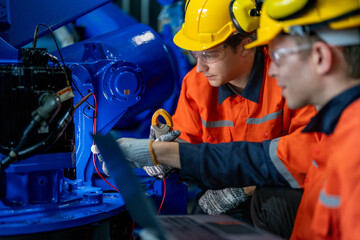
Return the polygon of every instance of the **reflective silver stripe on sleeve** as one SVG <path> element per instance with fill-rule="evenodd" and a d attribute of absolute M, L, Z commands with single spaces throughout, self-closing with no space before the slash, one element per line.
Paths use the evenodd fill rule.
<path fill-rule="evenodd" d="M 300 188 L 300 186 L 293 176 L 291 174 L 284 165 L 277 155 L 278 141 L 279 143 L 280 138 L 276 138 L 276 139 L 271 140 L 269 148 L 269 153 L 271 160 L 275 167 L 281 175 L 282 175 L 292 188 Z"/>
<path fill-rule="evenodd" d="M 201 118 L 202 123 L 205 128 L 209 128 L 222 127 L 234 127 L 234 126 L 233 122 L 229 120 L 213 121 L 206 121 L 202 119 Z"/>
<path fill-rule="evenodd" d="M 338 208 L 340 205 L 340 197 L 335 195 L 328 195 L 323 188 L 322 190 L 319 197 L 319 201 L 324 205 L 329 208 Z"/>
<path fill-rule="evenodd" d="M 312 162 L 315 167 L 318 168 L 318 165 L 314 159 L 313 162 Z"/>
<path fill-rule="evenodd" d="M 249 124 L 261 124 L 267 121 L 272 120 L 277 118 L 282 114 L 283 110 L 280 110 L 280 111 L 265 115 L 264 117 L 260 118 L 248 118 L 246 123 Z"/>

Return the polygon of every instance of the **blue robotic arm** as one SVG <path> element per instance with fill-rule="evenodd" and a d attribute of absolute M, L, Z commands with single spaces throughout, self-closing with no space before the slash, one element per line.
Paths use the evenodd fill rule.
<path fill-rule="evenodd" d="M 176 79 L 175 71 L 166 48 L 159 36 L 149 27 L 143 24 L 135 24 L 129 27 L 117 30 L 73 45 L 62 49 L 64 58 L 72 72 L 74 82 L 78 87 L 83 96 L 90 92 L 94 92 L 97 100 L 97 132 L 104 134 L 108 133 L 125 116 L 130 125 L 133 117 L 147 109 L 157 109 L 169 97 L 173 90 Z M 76 133 L 77 151 L 77 177 L 87 181 L 91 181 L 92 167 L 88 168 L 82 164 L 86 162 L 84 158 L 91 156 L 89 147 L 92 143 L 90 136 L 93 130 L 93 120 L 87 116 L 94 116 L 93 110 L 84 104 L 76 113 L 74 120 L 77 124 Z M 75 93 L 75 102 L 81 99 L 81 95 Z M 142 124 L 150 126 L 150 121 Z"/>
<path fill-rule="evenodd" d="M 133 120 L 150 109 L 150 113 L 159 107 L 173 92 L 175 81 L 179 81 L 176 67 L 164 43 L 155 31 L 124 16 L 129 23 L 102 35 L 96 36 L 61 49 L 62 54 L 66 67 L 70 70 L 74 94 L 73 102 L 77 103 L 90 92 L 94 94 L 95 98 L 90 98 L 74 112 L 73 123 L 73 136 L 66 136 L 73 139 L 73 151 L 39 153 L 10 165 L 2 176 L 2 194 L 0 204 L 0 236 L 9 236 L 57 230 L 79 226 L 106 219 L 122 211 L 124 207 L 120 194 L 104 194 L 101 188 L 93 186 L 92 180 L 94 169 L 90 153 L 96 105 L 97 114 L 96 123 L 97 132 L 106 134 L 117 125 L 125 126 L 133 124 Z M 0 17 L 0 67 L 20 66 L 24 63 L 18 59 L 20 48 L 32 41 L 35 25 L 43 23 L 55 29 L 72 21 L 84 14 L 109 2 L 108 0 L 83 0 L 74 2 L 69 0 L 55 1 L 15 1 L 0 1 L 6 10 Z M 76 178 L 72 180 L 65 178 L 62 170 L 76 167 Z M 0 74 L 0 84 L 7 82 L 5 75 Z M 9 109 L 11 115 L 23 110 L 19 109 Z M 46 34 L 47 29 L 41 29 L 39 36 Z M 60 59 L 58 51 L 50 53 Z M 1 111 L 5 111 L 5 104 L 0 105 Z M 150 118 L 148 123 L 143 124 L 150 126 Z M 29 85 L 27 89 L 34 87 Z"/>

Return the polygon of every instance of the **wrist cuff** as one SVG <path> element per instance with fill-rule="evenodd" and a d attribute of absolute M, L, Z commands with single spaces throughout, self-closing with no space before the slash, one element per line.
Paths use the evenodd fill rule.
<path fill-rule="evenodd" d="M 149 147 L 150 153 L 152 160 L 155 165 L 159 165 L 159 164 L 156 159 L 153 149 L 152 144 L 154 141 L 155 140 L 150 140 L 149 143 Z"/>

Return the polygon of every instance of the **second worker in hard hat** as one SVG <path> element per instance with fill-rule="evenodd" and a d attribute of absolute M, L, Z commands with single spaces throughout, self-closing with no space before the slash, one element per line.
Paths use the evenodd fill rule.
<path fill-rule="evenodd" d="M 223 143 L 235 141 L 261 142 L 293 133 L 306 125 L 315 112 L 314 107 L 308 107 L 295 111 L 289 109 L 274 78 L 268 77 L 269 56 L 264 48 L 248 49 L 244 46 L 256 39 L 256 30 L 258 26 L 261 3 L 257 3 L 253 0 L 232 1 L 228 0 L 191 0 L 186 2 L 185 11 L 185 20 L 181 30 L 174 36 L 174 43 L 181 48 L 188 50 L 198 63 L 184 78 L 176 111 L 173 117 L 174 129 L 181 131 L 180 139 L 193 143 Z M 251 223 L 249 211 L 251 197 L 254 187 L 246 188 L 230 188 L 219 190 L 208 190 L 199 198 L 199 204 L 202 210 L 209 214 L 229 214 Z M 289 191 L 285 194 L 292 195 L 299 203 L 302 191 Z M 290 213 L 292 218 L 296 216 Z"/>
<path fill-rule="evenodd" d="M 313 153 L 311 166 L 306 177 L 303 197 L 297 214 L 291 239 L 359 239 L 360 235 L 359 217 L 360 213 L 359 201 L 360 193 L 359 183 L 360 177 L 360 153 L 359 149 L 360 127 L 360 0 L 343 0 L 339 1 L 325 0 L 295 0 L 289 1 L 267 0 L 263 8 L 260 27 L 258 31 L 258 40 L 248 47 L 268 44 L 273 61 L 270 66 L 269 74 L 277 78 L 279 86 L 283 88 L 283 94 L 291 108 L 295 109 L 308 104 L 315 105 L 319 111 L 304 130 L 304 134 L 315 133 L 322 136 L 321 141 L 315 147 L 311 148 L 304 143 L 304 151 L 309 150 Z M 259 209 L 257 213 L 266 225 L 267 220 L 263 209 Z"/>

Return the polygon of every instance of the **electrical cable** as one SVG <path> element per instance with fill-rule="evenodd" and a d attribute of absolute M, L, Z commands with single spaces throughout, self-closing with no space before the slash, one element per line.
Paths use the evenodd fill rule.
<path fill-rule="evenodd" d="M 59 120 L 56 127 L 53 130 L 44 140 L 26 149 L 20 149 L 21 147 L 20 146 L 18 151 L 16 151 L 16 155 L 17 156 L 13 157 L 10 155 L 0 161 L 0 170 L 7 168 L 10 164 L 15 162 L 25 157 L 29 156 L 37 151 L 39 151 L 48 146 L 48 148 L 58 140 L 62 135 L 67 126 L 70 122 L 72 120 L 75 109 L 77 108 L 92 95 L 88 94 L 73 107 L 69 108 L 63 116 Z"/>
<path fill-rule="evenodd" d="M 86 101 L 92 94 L 93 93 L 88 93 L 86 96 L 81 99 L 78 103 L 74 105 L 74 111 L 76 109 Z"/>
<path fill-rule="evenodd" d="M 89 119 L 95 119 L 95 117 L 92 117 L 86 114 L 85 111 L 86 107 L 85 109 L 84 107 L 82 111 L 84 116 Z"/>
<path fill-rule="evenodd" d="M 153 186 L 157 179 L 155 178 L 152 182 L 144 191 L 147 191 L 148 190 Z"/>
<path fill-rule="evenodd" d="M 99 171 L 96 165 L 95 159 L 95 155 L 93 152 L 92 156 L 93 154 L 93 163 L 95 167 L 96 171 L 101 178 L 103 180 L 115 190 L 118 192 L 119 192 L 119 190 L 105 179 Z"/>
<path fill-rule="evenodd" d="M 65 62 L 63 58 L 59 47 L 54 34 L 51 28 L 45 24 L 41 23 L 36 26 L 33 38 L 32 48 L 36 48 L 37 41 L 38 35 L 39 26 L 43 26 L 47 28 L 49 30 L 56 45 L 57 49 L 58 52 L 63 64 L 62 68 L 65 74 L 65 75 L 67 82 L 69 82 L 67 74 L 65 68 L 66 67 Z M 76 89 L 79 93 L 82 98 L 84 98 L 83 94 L 81 92 L 77 86 L 75 82 L 73 82 L 73 84 Z M 86 100 L 87 105 L 94 109 L 94 105 L 93 107 L 90 103 L 89 104 Z"/>
<path fill-rule="evenodd" d="M 64 72 L 67 82 L 68 86 L 69 84 L 69 80 L 66 71 L 65 66 L 66 68 L 65 62 L 62 55 L 56 39 L 54 34 L 52 30 L 48 25 L 41 23 L 37 25 L 34 33 L 33 40 L 32 48 L 36 48 L 37 41 L 38 35 L 38 31 L 40 26 L 44 26 L 45 27 L 49 30 L 54 41 L 58 52 L 63 64 L 62 68 Z M 61 66 L 60 63 L 59 65 Z M 82 94 L 81 96 L 83 97 Z"/>
<path fill-rule="evenodd" d="M 0 146 L 0 153 L 4 155 L 7 155 L 11 150 L 11 148 L 1 145 Z"/>
<path fill-rule="evenodd" d="M 103 180 L 110 186 L 118 192 L 119 192 L 119 190 L 105 179 L 99 171 L 96 164 L 95 159 L 95 155 L 94 153 L 92 154 L 93 158 L 93 162 L 95 169 L 97 173 L 101 178 Z M 96 97 L 92 92 L 91 95 L 94 97 L 95 109 L 94 115 L 93 120 L 94 118 L 93 127 L 93 135 L 97 134 L 96 133 L 97 108 L 97 102 Z M 131 233 L 130 240 L 134 239 L 133 238 L 133 234 L 135 222 L 133 220 Z M 95 143 L 93 139 L 93 141 L 93 146 Z M 89 95 L 91 93 L 87 94 Z"/>
<path fill-rule="evenodd" d="M 163 179 L 164 189 L 163 198 L 158 211 L 157 215 L 159 215 L 159 214 L 161 210 L 165 199 L 166 193 L 166 186 L 165 177 L 161 178 Z"/>
<path fill-rule="evenodd" d="M 173 168 L 171 169 L 167 172 L 165 174 L 161 175 L 163 177 L 159 177 L 160 175 L 153 176 L 154 178 L 158 180 L 162 180 L 162 178 L 168 178 L 169 175 L 174 172 L 178 172 L 178 169 Z"/>
<path fill-rule="evenodd" d="M 130 240 L 133 240 L 133 235 L 135 224 L 134 220 L 133 222 L 132 220 L 132 228 L 131 233 Z"/>
<path fill-rule="evenodd" d="M 94 153 L 92 154 L 93 158 L 93 163 L 96 171 L 101 178 L 103 180 L 110 186 L 118 192 L 119 192 L 119 190 L 105 179 L 99 171 L 96 164 L 95 158 L 95 154 Z M 93 135 L 97 134 L 96 133 L 97 114 L 97 102 L 96 97 L 93 93 L 91 94 L 94 98 L 95 108 L 94 116 L 93 127 Z M 93 139 L 93 145 L 95 145 L 95 141 Z"/>
<path fill-rule="evenodd" d="M 54 34 L 52 30 L 48 25 L 41 23 L 37 25 L 35 30 L 34 35 L 33 41 L 32 48 L 36 48 L 37 41 L 38 35 L 39 26 L 43 26 L 47 28 L 50 31 L 57 48 L 57 49 L 59 53 L 59 55 L 63 63 L 63 67 L 65 67 L 65 62 L 60 51 L 60 49 L 57 42 Z"/>
<path fill-rule="evenodd" d="M 67 111 L 64 115 L 58 122 L 57 128 L 51 132 L 45 140 L 27 149 L 19 151 L 19 156 L 23 157 L 28 155 L 33 152 L 40 149 L 41 147 L 45 147 L 50 144 L 49 143 L 50 141 L 53 142 L 51 145 L 56 142 L 63 133 L 67 126 L 69 124 L 73 117 L 74 111 L 82 104 L 92 95 L 90 93 L 87 95 Z"/>
<path fill-rule="evenodd" d="M 56 142 L 63 133 L 68 124 L 71 120 L 73 115 L 73 107 L 71 107 L 64 115 L 59 121 L 57 127 L 42 141 L 28 148 L 23 150 L 19 149 L 16 151 L 11 151 L 9 155 L 5 158 L 1 160 L 0 168 L 3 169 L 7 168 L 9 165 L 25 157 L 29 156 L 33 154 L 37 151 L 39 151 L 48 146 L 51 145 Z"/>

